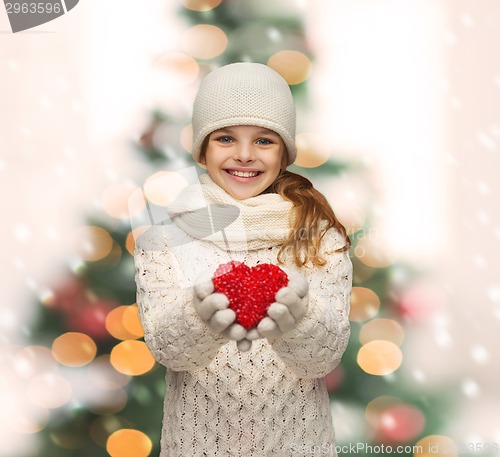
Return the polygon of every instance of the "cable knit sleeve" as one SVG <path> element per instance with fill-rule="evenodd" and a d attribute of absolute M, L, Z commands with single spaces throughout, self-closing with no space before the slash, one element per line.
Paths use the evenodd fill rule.
<path fill-rule="evenodd" d="M 352 263 L 349 256 L 349 251 L 339 252 L 333 251 L 344 246 L 345 242 L 338 231 L 331 229 L 323 237 L 324 258 L 328 261 L 324 267 L 315 267 L 305 275 L 310 279 L 309 296 L 309 307 L 307 313 L 296 328 L 271 342 L 274 350 L 291 371 L 301 378 L 317 378 L 325 376 L 338 365 L 347 346 L 350 334 L 349 314 L 350 308 L 350 298 L 352 286 Z"/>
<path fill-rule="evenodd" d="M 179 288 L 178 275 L 181 271 L 174 255 L 166 248 L 165 238 L 160 227 L 154 227 L 140 235 L 136 243 L 134 258 L 136 271 L 137 303 L 147 345 L 158 362 L 174 371 L 191 371 L 206 367 L 212 360 L 221 346 L 229 341 L 212 331 L 197 315 L 192 303 L 192 287 Z"/>

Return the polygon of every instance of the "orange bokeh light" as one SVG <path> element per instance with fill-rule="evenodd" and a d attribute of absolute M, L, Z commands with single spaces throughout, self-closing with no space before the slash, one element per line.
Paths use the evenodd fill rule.
<path fill-rule="evenodd" d="M 146 457 L 150 455 L 152 448 L 152 443 L 150 438 L 145 434 L 137 430 L 129 429 L 120 429 L 110 435 L 107 441 L 106 448 L 107 451 L 111 457 Z"/>
<path fill-rule="evenodd" d="M 113 248 L 113 240 L 109 233 L 103 228 L 96 226 L 85 226 L 75 230 L 73 237 L 73 242 L 72 244 L 73 250 L 78 257 L 86 261 L 98 261 L 110 254 Z"/>
<path fill-rule="evenodd" d="M 97 348 L 96 344 L 88 335 L 77 332 L 68 332 L 55 339 L 52 345 L 52 353 L 55 359 L 62 365 L 73 367 L 78 367 L 86 365 L 92 361 L 96 357 Z"/>
<path fill-rule="evenodd" d="M 127 340 L 120 343 L 112 349 L 110 356 L 111 363 L 115 369 L 121 373 L 133 376 L 139 376 L 151 370 L 155 364 L 154 358 L 149 349 L 143 341 Z"/>
<path fill-rule="evenodd" d="M 349 318 L 351 321 L 360 322 L 367 320 L 373 317 L 377 314 L 380 307 L 380 299 L 371 289 L 362 287 L 353 287 L 351 295 L 351 306 Z"/>
<path fill-rule="evenodd" d="M 312 64 L 309 58 L 304 54 L 298 51 L 292 50 L 284 50 L 278 52 L 270 57 L 266 64 L 281 74 L 288 84 L 293 85 L 301 83 L 309 77 L 312 69 Z"/>
<path fill-rule="evenodd" d="M 204 12 L 209 11 L 214 8 L 218 6 L 223 0 L 180 0 L 184 7 L 193 11 Z"/>
<path fill-rule="evenodd" d="M 328 159 L 330 154 L 327 148 L 325 147 L 325 143 L 319 135 L 311 133 L 301 133 L 296 136 L 297 158 L 295 164 L 302 167 L 311 168 L 317 167 L 325 163 Z"/>
<path fill-rule="evenodd" d="M 400 367 L 403 358 L 402 353 L 398 346 L 391 342 L 380 340 L 374 340 L 364 345 L 359 349 L 357 359 L 358 364 L 366 373 L 379 376 L 387 375 L 394 372 Z"/>
<path fill-rule="evenodd" d="M 380 318 L 378 319 L 374 319 L 364 324 L 360 331 L 359 338 L 361 343 L 364 344 L 374 340 L 383 340 L 392 342 L 400 347 L 404 339 L 404 331 L 400 324 L 394 320 L 390 319 L 384 319 Z"/>
<path fill-rule="evenodd" d="M 223 30 L 215 26 L 207 24 L 198 24 L 185 31 L 182 40 L 182 46 L 185 52 L 196 58 L 203 59 L 210 59 L 218 56 L 224 52 L 228 43 L 228 39 Z"/>

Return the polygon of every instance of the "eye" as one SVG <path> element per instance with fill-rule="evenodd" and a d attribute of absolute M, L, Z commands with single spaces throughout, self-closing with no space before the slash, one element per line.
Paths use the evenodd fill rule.
<path fill-rule="evenodd" d="M 216 140 L 217 141 L 221 143 L 229 143 L 233 141 L 233 139 L 229 136 L 220 136 L 222 137 L 217 137 Z"/>
<path fill-rule="evenodd" d="M 260 138 L 257 140 L 257 144 L 264 145 L 274 144 L 273 143 L 273 141 L 267 138 Z"/>

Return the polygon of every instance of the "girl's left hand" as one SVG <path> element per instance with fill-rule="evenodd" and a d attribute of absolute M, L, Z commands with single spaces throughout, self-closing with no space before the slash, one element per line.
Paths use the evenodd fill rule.
<path fill-rule="evenodd" d="M 288 273 L 289 280 L 288 285 L 277 292 L 275 298 L 275 302 L 271 304 L 267 311 L 267 316 L 258 325 L 256 329 L 260 337 L 271 338 L 276 338 L 295 328 L 306 313 L 308 308 L 309 298 L 308 292 L 309 288 L 309 283 L 305 277 L 297 273 Z M 253 335 L 248 335 L 247 338 L 252 339 Z"/>

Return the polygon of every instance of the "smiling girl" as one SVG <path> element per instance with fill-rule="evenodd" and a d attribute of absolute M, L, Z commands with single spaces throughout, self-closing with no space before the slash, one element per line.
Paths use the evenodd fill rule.
<path fill-rule="evenodd" d="M 163 229 L 146 231 L 137 239 L 135 251 L 137 298 L 146 341 L 157 361 L 166 367 L 166 388 L 161 446 L 161 457 L 200 456 L 222 456 L 253 457 L 303 455 L 296 449 L 323 449 L 336 456 L 333 427 L 328 394 L 324 377 L 338 365 L 347 345 L 350 329 L 348 320 L 352 282 L 352 265 L 348 253 L 350 241 L 327 201 L 306 178 L 286 170 L 296 157 L 295 134 L 295 107 L 288 83 L 266 64 L 236 63 L 212 71 L 202 81 L 193 108 L 193 157 L 207 172 L 199 176 L 200 185 L 187 187 L 169 208 L 172 224 L 194 248 L 196 259 L 184 265 L 173 255 L 169 237 Z M 279 265 L 288 274 L 288 284 L 277 291 L 265 317 L 253 328 L 245 328 L 239 323 L 226 295 L 215 291 L 214 272 L 229 259 L 244 262 L 251 267 L 261 264 Z M 200 276 L 193 287 L 181 287 L 178 276 L 187 270 L 199 272 Z M 226 220 L 223 238 L 209 229 L 221 225 L 218 217 Z M 223 209 L 215 216 L 203 210 L 199 201 L 206 202 L 207 207 Z"/>

